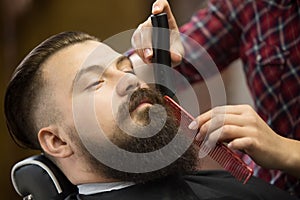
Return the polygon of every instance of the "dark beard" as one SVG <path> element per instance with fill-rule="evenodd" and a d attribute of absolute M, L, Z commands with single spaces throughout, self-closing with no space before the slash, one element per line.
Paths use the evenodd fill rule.
<path fill-rule="evenodd" d="M 174 119 L 172 111 L 166 106 L 163 98 L 160 94 L 153 90 L 149 89 L 139 89 L 133 93 L 128 101 L 119 107 L 117 122 L 118 126 L 115 128 L 113 136 L 110 138 L 113 143 L 119 147 L 127 151 L 139 153 L 145 153 L 154 151 L 159 149 L 165 146 L 173 139 L 177 132 L 178 128 Z M 139 122 L 139 126 L 135 125 L 135 126 L 131 124 L 136 122 L 132 118 L 132 111 L 143 101 L 151 102 L 152 106 L 151 109 L 147 108 L 142 112 L 135 115 L 135 120 Z M 162 120 L 164 114 L 166 110 L 166 119 Z M 144 137 L 142 136 L 153 135 L 152 137 Z M 152 115 L 150 120 L 150 111 Z M 160 107 L 156 106 L 160 104 Z M 163 129 L 159 129 L 160 126 Z M 146 128 L 144 127 L 149 126 Z"/>
<path fill-rule="evenodd" d="M 103 164 L 93 157 L 89 152 L 85 150 L 86 154 L 87 162 L 90 163 L 90 169 L 98 171 L 105 175 L 107 178 L 111 178 L 122 181 L 128 181 L 138 183 L 142 183 L 175 174 L 183 174 L 193 170 L 196 166 L 197 154 L 196 147 L 192 145 L 181 155 L 182 149 L 191 142 L 178 127 L 177 123 L 171 110 L 165 105 L 163 97 L 155 91 L 148 89 L 139 89 L 132 94 L 129 100 L 129 106 L 125 106 L 125 104 L 119 108 L 118 117 L 117 122 L 126 128 L 126 131 L 130 131 L 131 135 L 129 135 L 117 126 L 113 132 L 113 136 L 109 139 L 117 146 L 127 151 L 138 153 L 144 153 L 156 151 L 169 144 L 170 141 L 178 134 L 182 143 L 170 151 L 169 151 L 167 155 L 163 154 L 158 154 L 156 159 L 159 160 L 165 159 L 170 156 L 178 158 L 172 163 L 165 167 L 155 171 L 140 173 L 135 173 L 120 171 L 112 168 Z M 127 126 L 130 115 L 124 113 L 131 113 L 141 101 L 146 99 L 153 104 L 158 104 L 162 106 L 166 109 L 167 117 L 166 121 L 162 129 L 156 134 L 151 137 L 142 138 L 131 136 L 132 135 L 142 135 L 148 133 L 143 133 L 143 128 L 139 129 Z M 138 118 L 145 126 L 150 124 L 154 127 L 147 130 L 154 130 L 154 128 L 161 125 L 161 119 L 158 117 L 150 119 L 149 114 L 149 109 L 145 109 L 145 111 L 139 114 Z M 162 116 L 163 111 L 152 106 L 151 109 L 155 116 Z M 152 161 L 146 157 L 139 162 L 149 163 L 150 166 Z M 126 160 L 126 154 L 121 158 Z M 122 166 L 122 161 L 118 165 Z"/>

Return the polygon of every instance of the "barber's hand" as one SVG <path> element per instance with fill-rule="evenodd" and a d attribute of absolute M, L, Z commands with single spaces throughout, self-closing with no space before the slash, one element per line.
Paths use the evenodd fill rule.
<path fill-rule="evenodd" d="M 182 44 L 180 40 L 180 36 L 176 22 L 169 5 L 166 0 L 158 0 L 153 3 L 152 10 L 152 14 L 159 14 L 163 12 L 167 13 L 170 32 L 170 53 L 173 66 L 181 62 L 182 57 L 184 52 Z M 152 42 L 151 31 L 152 26 L 150 16 L 146 21 L 139 25 L 137 29 L 134 33 L 131 41 L 132 45 L 136 50 L 137 54 L 142 58 L 145 63 L 150 63 L 153 55 L 151 40 Z"/>
<path fill-rule="evenodd" d="M 229 148 L 243 151 L 252 157 L 256 163 L 266 168 L 279 169 L 284 168 L 282 165 L 287 162 L 287 156 L 286 155 L 287 151 L 286 142 L 287 138 L 282 137 L 275 133 L 259 116 L 252 108 L 251 106 L 245 105 L 238 105 L 234 106 L 223 106 L 217 107 L 199 116 L 190 124 L 189 128 L 194 129 L 200 128 L 199 132 L 196 137 L 196 140 L 202 140 L 209 143 L 218 141 L 221 142 L 227 142 Z"/>

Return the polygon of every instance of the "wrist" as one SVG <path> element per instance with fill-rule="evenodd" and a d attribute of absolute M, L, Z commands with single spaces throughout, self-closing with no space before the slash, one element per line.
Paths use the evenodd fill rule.
<path fill-rule="evenodd" d="M 297 177 L 300 177 L 300 142 L 296 140 L 287 138 L 283 138 L 285 139 L 282 141 L 284 144 L 284 148 L 280 149 L 285 152 L 286 152 L 284 156 L 282 156 L 282 165 L 281 170 L 286 172 L 287 173 Z"/>

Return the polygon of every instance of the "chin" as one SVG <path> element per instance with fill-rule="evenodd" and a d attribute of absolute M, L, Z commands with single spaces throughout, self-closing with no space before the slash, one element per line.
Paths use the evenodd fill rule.
<path fill-rule="evenodd" d="M 150 122 L 149 112 L 151 107 L 151 105 L 146 105 L 148 106 L 144 106 L 144 107 L 139 109 L 135 111 L 130 115 L 132 120 L 133 120 L 133 122 L 139 125 L 144 126 L 148 125 Z"/>

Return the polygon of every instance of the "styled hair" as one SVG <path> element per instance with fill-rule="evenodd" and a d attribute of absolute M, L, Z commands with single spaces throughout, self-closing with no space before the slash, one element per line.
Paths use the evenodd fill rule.
<path fill-rule="evenodd" d="M 82 32 L 63 32 L 48 38 L 31 51 L 16 68 L 8 85 L 5 96 L 4 108 L 7 126 L 10 134 L 14 140 L 18 145 L 32 149 L 41 149 L 37 136 L 40 127 L 35 116 L 36 109 L 40 109 L 44 97 L 41 92 L 47 83 L 43 80 L 41 67 L 48 58 L 60 50 L 73 44 L 80 43 L 89 40 L 100 41 L 95 37 Z M 48 121 L 54 118 L 55 113 L 48 112 L 44 118 Z"/>

